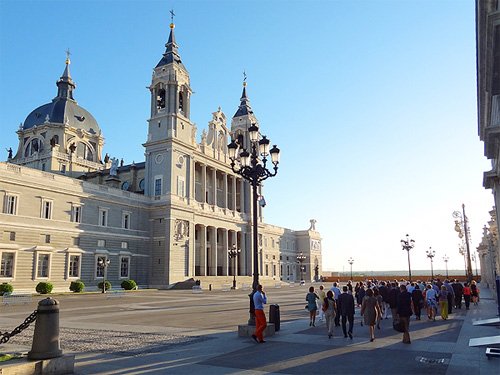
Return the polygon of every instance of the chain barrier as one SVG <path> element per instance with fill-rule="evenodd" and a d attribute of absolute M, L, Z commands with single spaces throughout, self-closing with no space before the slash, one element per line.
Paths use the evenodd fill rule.
<path fill-rule="evenodd" d="M 10 338 L 20 333 L 24 330 L 29 327 L 29 325 L 35 321 L 37 317 L 37 310 L 36 310 L 28 316 L 21 324 L 9 333 L 10 332 L 1 332 L 0 330 L 0 344 L 4 344 L 8 342 Z"/>

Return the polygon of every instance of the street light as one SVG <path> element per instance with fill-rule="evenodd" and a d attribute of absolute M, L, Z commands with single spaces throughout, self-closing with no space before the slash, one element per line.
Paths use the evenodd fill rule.
<path fill-rule="evenodd" d="M 449 258 L 445 253 L 445 257 L 444 255 L 443 259 L 445 263 L 446 271 L 446 277 L 448 280 L 449 275 L 448 274 L 448 264 Z"/>
<path fill-rule="evenodd" d="M 259 282 L 258 249 L 258 189 L 261 185 L 262 181 L 277 174 L 280 152 L 276 144 L 269 150 L 270 140 L 264 136 L 260 136 L 259 129 L 254 123 L 248 129 L 248 133 L 250 145 L 250 152 L 243 148 L 242 144 L 237 144 L 233 139 L 228 146 L 228 155 L 231 161 L 231 168 L 233 172 L 241 176 L 250 183 L 252 187 L 253 221 L 253 278 L 252 293 L 249 295 L 250 299 L 250 317 L 248 323 L 250 325 L 255 325 L 255 309 L 253 301 L 253 296 L 257 289 Z M 273 172 L 266 168 L 269 155 L 273 166 Z M 238 156 L 237 154 L 238 148 L 242 148 Z"/>
<path fill-rule="evenodd" d="M 430 259 L 431 265 L 431 281 L 434 280 L 433 271 L 433 259 L 435 255 L 435 251 L 430 247 L 429 246 L 429 250 L 426 251 L 426 254 L 429 259 Z"/>
<path fill-rule="evenodd" d="M 297 260 L 300 264 L 300 271 L 301 285 L 304 280 L 303 277 L 303 265 L 302 265 L 305 260 L 306 260 L 306 257 L 301 251 L 297 256 L 296 258 Z"/>
<path fill-rule="evenodd" d="M 102 289 L 102 293 L 106 293 L 106 284 L 107 269 L 110 263 L 110 260 L 104 257 L 99 257 L 98 262 L 98 266 L 103 269 L 103 274 Z"/>
<path fill-rule="evenodd" d="M 236 259 L 239 254 L 241 251 L 241 249 L 237 249 L 237 248 L 236 244 L 233 244 L 232 248 L 228 249 L 228 257 L 233 260 L 233 284 L 232 289 L 236 289 Z"/>
<path fill-rule="evenodd" d="M 351 256 L 348 260 L 348 262 L 350 265 L 350 278 L 351 282 L 353 278 L 352 271 L 352 266 L 354 262 L 354 260 Z"/>
<path fill-rule="evenodd" d="M 465 206 L 463 203 L 462 206 L 463 216 L 460 211 L 454 211 L 452 215 L 455 219 L 455 225 L 454 229 L 458 234 L 459 238 L 463 238 L 465 235 L 466 255 L 466 273 L 467 281 L 470 283 L 473 277 L 471 261 L 471 257 L 469 241 L 469 236 L 468 219 L 465 213 Z"/>
<path fill-rule="evenodd" d="M 413 249 L 415 241 L 414 240 L 409 238 L 409 234 L 406 234 L 406 240 L 404 239 L 401 240 L 402 249 L 407 251 L 408 260 L 409 278 L 410 283 L 411 281 L 411 273 L 410 258 L 409 253 L 411 249 Z"/>

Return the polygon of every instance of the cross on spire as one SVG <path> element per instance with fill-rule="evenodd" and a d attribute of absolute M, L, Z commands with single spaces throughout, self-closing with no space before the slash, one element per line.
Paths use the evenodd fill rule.
<path fill-rule="evenodd" d="M 169 11 L 171 15 L 171 21 L 173 24 L 175 14 L 173 9 L 172 9 Z"/>
<path fill-rule="evenodd" d="M 66 53 L 66 64 L 69 64 L 70 62 L 70 57 L 71 53 L 69 48 L 65 51 Z"/>
<path fill-rule="evenodd" d="M 245 69 L 243 72 L 244 81 L 243 79 L 243 86 L 246 86 L 247 75 L 246 74 Z"/>

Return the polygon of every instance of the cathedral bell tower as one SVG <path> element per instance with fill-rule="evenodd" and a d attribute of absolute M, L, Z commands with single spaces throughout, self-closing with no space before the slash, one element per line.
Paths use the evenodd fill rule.
<path fill-rule="evenodd" d="M 190 79 L 189 74 L 181 60 L 175 38 L 174 31 L 175 26 L 172 19 L 168 41 L 165 45 L 166 49 L 160 61 L 153 70 L 152 81 L 149 87 L 151 98 L 151 112 L 149 122 L 147 142 L 143 144 L 146 156 L 146 179 L 145 194 L 151 196 L 159 196 L 164 195 L 172 191 L 172 181 L 169 173 L 170 167 L 175 164 L 172 155 L 173 145 L 179 143 L 191 145 L 195 143 L 196 128 L 190 119 L 190 102 L 192 91 L 190 87 Z"/>

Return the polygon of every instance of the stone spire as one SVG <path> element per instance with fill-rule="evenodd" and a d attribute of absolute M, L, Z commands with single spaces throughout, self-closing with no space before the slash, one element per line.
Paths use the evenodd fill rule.
<path fill-rule="evenodd" d="M 70 73 L 69 64 L 70 66 L 70 53 L 69 48 L 66 52 L 67 55 L 65 64 L 66 64 L 64 71 L 61 77 L 56 83 L 58 90 L 57 97 L 54 99 L 69 99 L 74 100 L 73 95 L 73 91 L 76 87 L 76 85 L 72 79 Z"/>

